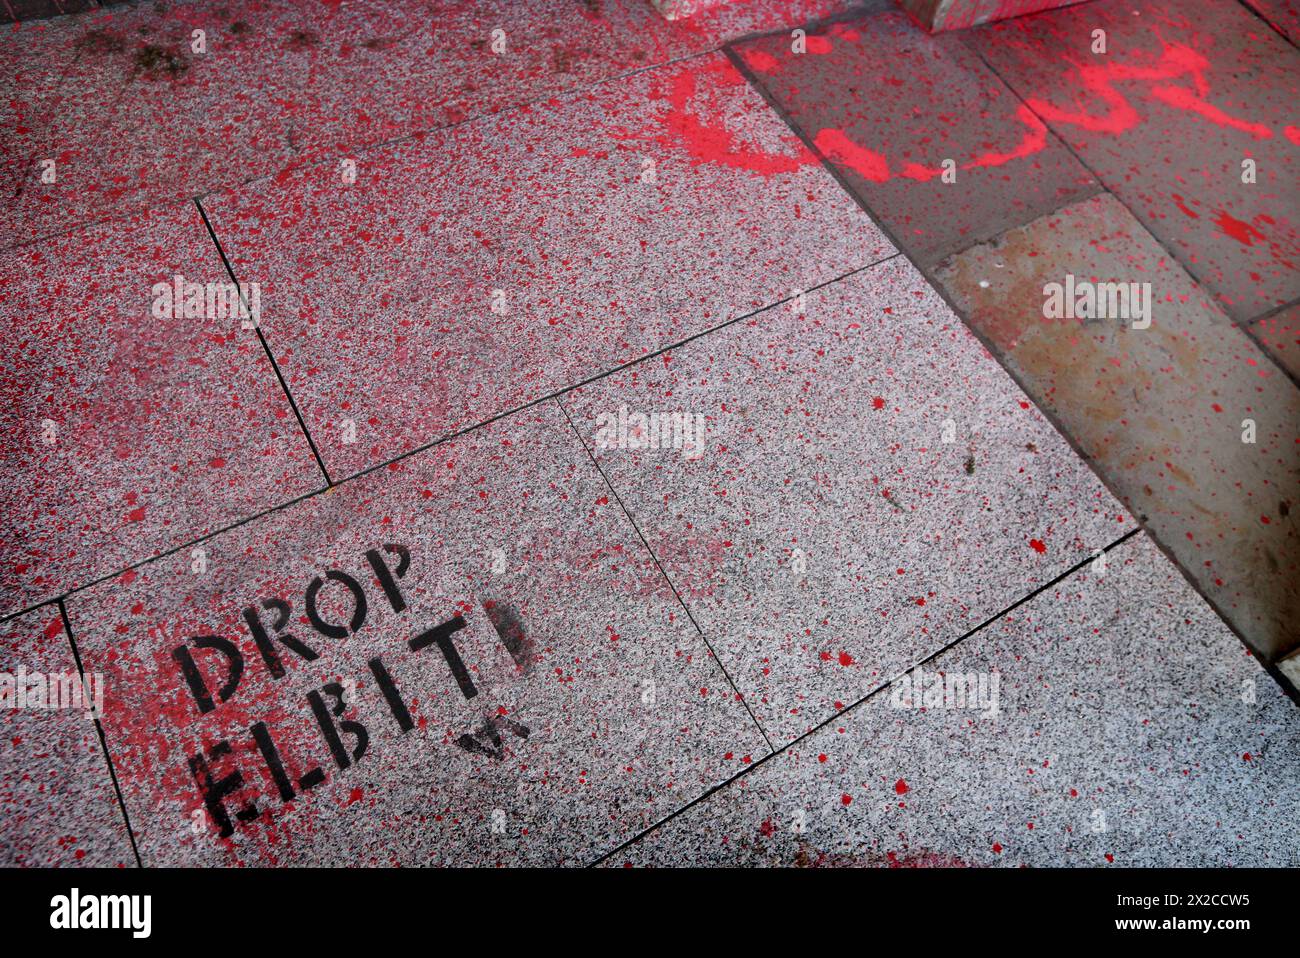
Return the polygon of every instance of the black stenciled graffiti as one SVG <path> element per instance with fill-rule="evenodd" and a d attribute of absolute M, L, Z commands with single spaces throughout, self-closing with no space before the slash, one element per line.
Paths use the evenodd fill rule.
<path fill-rule="evenodd" d="M 364 589 L 354 577 L 340 570 L 330 570 L 309 582 L 304 595 L 303 610 L 315 631 L 325 638 L 341 639 L 360 630 L 367 618 L 368 604 Z M 277 643 L 307 662 L 320 658 L 318 652 L 287 629 L 293 610 L 289 602 L 280 598 L 268 598 L 244 610 L 243 619 L 269 673 L 278 680 L 286 674 Z M 245 666 L 242 652 L 235 643 L 224 637 L 210 635 L 196 638 L 173 649 L 172 656 L 177 662 L 201 712 L 210 712 L 217 708 L 206 681 L 189 648 L 215 650 L 224 658 L 227 670 L 226 680 L 217 691 L 218 702 L 227 702 L 238 688 Z M 367 550 L 365 556 L 394 611 L 403 612 L 408 608 L 396 582 L 409 570 L 410 552 L 405 546 L 391 544 L 383 546 L 383 552 L 398 559 L 392 570 L 378 549 Z M 326 580 L 342 583 L 353 598 L 353 610 L 346 624 L 326 622 L 318 607 L 318 595 Z"/>
<path fill-rule="evenodd" d="M 529 727 L 502 716 L 488 716 L 478 731 L 473 734 L 462 734 L 457 741 L 457 745 L 469 752 L 486 755 L 499 760 L 504 754 L 503 742 L 499 730 L 503 728 L 520 738 L 527 739 L 530 733 Z"/>
<path fill-rule="evenodd" d="M 364 628 L 371 604 L 361 580 L 345 571 L 333 568 L 314 578 L 305 588 L 301 610 L 317 637 L 299 635 L 289 628 L 295 608 L 282 597 L 265 598 L 243 610 L 242 619 L 263 666 L 274 681 L 286 677 L 287 654 L 309 663 L 321 657 L 315 646 L 321 640 L 342 640 Z M 213 712 L 234 697 L 249 666 L 238 643 L 226 637 L 206 634 L 174 647 L 172 656 L 201 716 Z M 190 758 L 189 765 L 204 804 L 222 839 L 232 835 L 237 824 L 255 821 L 261 814 L 255 798 L 245 797 L 246 778 L 236 763 L 236 754 L 254 754 L 248 749 L 235 749 L 226 738 Z M 342 682 L 330 682 L 306 693 L 306 703 L 338 772 L 343 772 L 364 758 L 371 744 L 370 728 L 348 713 L 351 705 Z M 284 755 L 266 721 L 251 724 L 248 733 L 283 803 L 327 781 L 326 771 L 317 764 L 295 779 L 288 772 Z M 457 614 L 416 634 L 405 645 L 414 654 L 436 647 L 466 701 L 479 695 L 457 645 L 456 634 L 467 626 L 464 616 Z M 365 559 L 392 610 L 401 614 L 409 608 L 399 585 L 411 566 L 410 551 L 403 545 L 388 544 L 365 552 Z M 514 661 L 527 675 L 533 662 L 533 649 L 516 608 L 497 599 L 483 599 L 483 611 Z M 455 742 L 463 751 L 500 760 L 505 753 L 501 731 L 526 740 L 531 730 L 519 722 L 492 714 L 476 732 L 461 734 Z M 368 671 L 401 735 L 411 731 L 416 725 L 405 699 L 381 655 L 367 660 Z M 337 622 L 328 620 L 317 603 L 320 592 L 328 581 L 341 585 L 350 598 L 350 612 Z M 232 815 L 231 806 L 245 798 Z"/>
<path fill-rule="evenodd" d="M 477 696 L 477 691 L 452 639 L 453 634 L 467 626 L 463 616 L 457 615 L 450 620 L 424 632 L 408 642 L 410 650 L 417 652 L 432 645 L 436 645 L 442 653 L 463 695 L 468 699 Z"/>

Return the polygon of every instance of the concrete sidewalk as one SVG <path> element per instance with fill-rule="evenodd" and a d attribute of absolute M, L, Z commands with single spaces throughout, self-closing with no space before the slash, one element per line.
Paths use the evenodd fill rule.
<path fill-rule="evenodd" d="M 463 864 L 1300 865 L 1300 714 L 1287 698 L 1287 656 L 1300 649 L 1300 538 L 1291 509 L 1300 480 L 1295 86 L 1300 67 L 1286 4 L 1099 0 L 965 31 L 929 36 L 886 2 L 751 0 L 668 21 L 642 0 L 509 2 L 145 3 L 0 29 L 4 162 L 0 211 L 3 425 L 13 439 L 0 478 L 0 589 L 6 733 L 0 740 L 0 863 L 16 865 Z M 1049 313 L 1045 290 L 1068 283 L 1138 285 L 1121 315 Z"/>

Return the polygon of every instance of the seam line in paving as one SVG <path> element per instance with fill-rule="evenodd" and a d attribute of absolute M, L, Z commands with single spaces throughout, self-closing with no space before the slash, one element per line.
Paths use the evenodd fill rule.
<path fill-rule="evenodd" d="M 466 427 L 447 434 L 392 458 L 365 468 L 325 487 L 301 494 L 277 505 L 247 516 L 220 528 L 77 586 L 60 595 L 50 596 L 24 608 L 0 615 L 0 624 L 55 602 L 59 602 L 123 574 L 202 543 L 248 523 L 292 506 L 352 480 L 385 468 L 479 429 L 654 358 L 731 325 L 751 318 L 789 302 L 794 298 L 792 294 L 642 356 Z M 826 287 L 900 256 L 897 252 L 807 288 L 805 294 Z"/>
<path fill-rule="evenodd" d="M 628 79 L 642 73 L 705 57 L 720 52 L 727 53 L 730 45 L 788 32 L 794 29 L 820 29 L 835 23 L 856 20 L 891 8 L 865 4 L 825 17 L 748 33 L 700 51 L 670 58 L 660 62 L 641 66 L 548 95 L 534 97 L 499 110 L 476 114 L 451 123 L 428 127 L 398 136 L 358 146 L 346 143 L 334 144 L 318 157 L 288 164 L 280 169 L 263 175 L 253 176 L 225 186 L 216 186 L 194 194 L 175 198 L 147 206 L 134 207 L 81 221 L 63 230 L 17 243 L 0 244 L 0 252 L 44 243 L 49 240 L 91 226 L 120 219 L 131 213 L 179 205 L 274 178 L 289 169 L 305 168 L 330 162 L 349 152 L 357 155 L 454 129 L 466 124 L 506 115 L 554 100 L 575 100 L 583 93 L 598 86 Z M 67 69 L 69 73 L 83 54 L 79 52 Z M 27 174 L 17 183 L 20 195 Z"/>
<path fill-rule="evenodd" d="M 1282 373 L 1300 390 L 1300 376 L 1295 374 L 1289 369 L 1282 367 L 1274 354 L 1274 348 L 1268 345 L 1259 335 L 1256 331 L 1256 326 L 1262 322 L 1300 305 L 1300 297 L 1289 302 L 1270 309 L 1246 322 L 1237 324 L 1239 329 L 1260 348 L 1263 353 L 1279 367 Z"/>
<path fill-rule="evenodd" d="M 667 353 L 740 322 L 747 320 L 792 301 L 796 294 L 791 294 L 660 348 L 537 398 L 485 420 L 438 438 L 383 462 L 369 466 L 340 480 L 342 482 L 368 474 L 476 429 L 586 386 Z M 875 267 L 900 255 L 896 252 L 804 289 L 805 294 L 832 285 L 856 274 Z"/>
<path fill-rule="evenodd" d="M 745 696 L 738 687 L 707 636 L 700 627 L 681 595 L 664 568 L 613 484 L 600 465 L 557 395 L 554 401 L 591 463 L 597 471 L 653 561 L 660 574 L 668 585 L 684 612 L 715 660 L 736 695 L 767 744 L 770 756 L 776 748 L 763 727 L 754 714 Z"/>
<path fill-rule="evenodd" d="M 269 346 L 260 326 L 260 322 L 254 322 L 253 328 L 276 375 L 284 394 L 294 413 L 328 487 L 334 485 L 320 454 Z M 227 257 L 199 199 L 195 197 L 194 204 L 230 278 L 239 292 L 241 303 L 248 312 L 248 306 L 244 301 L 243 292 L 232 266 Z"/>
<path fill-rule="evenodd" d="M 1245 0 L 1239 0 L 1239 4 L 1243 7 L 1251 14 L 1260 20 L 1271 30 L 1292 46 L 1300 49 L 1292 39 L 1261 12 L 1253 7 Z"/>
<path fill-rule="evenodd" d="M 900 250 L 938 292 L 938 285 L 931 279 L 930 275 L 912 255 L 905 252 L 905 247 L 891 227 L 880 219 L 837 166 L 829 160 L 814 140 L 775 97 L 770 94 L 762 80 L 753 72 L 732 44 L 737 42 L 725 44 L 723 49 L 735 68 L 799 139 L 810 153 L 815 156 L 823 167 L 886 237 L 896 249 Z M 1050 215 L 1063 207 L 1108 192 L 1101 178 L 1084 164 L 1096 187 L 1089 193 L 1081 193 L 1054 210 L 1039 215 Z M 972 238 L 971 247 L 988 242 L 1015 226 L 1005 226 L 986 239 Z M 1047 135 L 1069 151 L 1069 145 L 1044 123 Z M 960 255 L 968 246 L 946 254 L 944 258 Z M 870 11 L 867 16 L 876 16 L 890 11 Z M 1021 102 L 1020 94 L 1007 84 L 1009 90 Z M 965 317 L 953 307 L 958 316 Z"/>
<path fill-rule="evenodd" d="M 1088 170 L 1094 181 L 1092 189 L 1081 190 L 1070 199 L 1060 205 L 1036 215 L 1032 215 L 1028 222 L 1004 226 L 985 236 L 974 235 L 964 238 L 970 241 L 956 247 L 936 258 L 936 267 L 949 260 L 962 256 L 979 246 L 991 244 L 1013 230 L 1025 228 L 1034 222 L 1045 217 L 1056 215 L 1066 207 L 1076 205 L 1103 196 L 1110 196 L 1119 202 L 1118 197 L 1111 193 L 1094 173 Z M 1062 142 L 1061 145 L 1068 151 L 1070 147 Z M 1049 135 L 1055 136 L 1049 129 Z"/>
<path fill-rule="evenodd" d="M 290 170 L 305 169 L 329 163 L 343 156 L 352 155 L 360 157 L 367 153 L 454 130 L 466 124 L 502 117 L 552 101 L 577 101 L 581 95 L 598 86 L 625 80 L 639 74 L 706 57 L 724 51 L 726 43 L 700 51 L 671 58 L 570 88 L 551 95 L 534 97 L 499 110 L 480 113 L 454 122 L 422 129 L 366 144 L 339 143 L 326 148 L 318 155 L 288 163 L 279 169 L 223 185 L 216 185 L 194 194 L 178 196 L 158 202 L 143 203 L 79 221 L 64 229 L 17 243 L 0 243 L 0 252 L 43 244 L 51 239 L 70 234 L 91 226 L 117 221 L 145 211 L 163 210 L 273 179 Z M 20 195 L 30 170 L 19 178 L 18 186 Z"/>
<path fill-rule="evenodd" d="M 1173 564 L 1193 590 L 1205 601 L 1242 644 L 1275 678 L 1279 673 L 1274 666 L 1263 663 L 1252 646 L 1214 598 L 1206 594 L 1196 580 L 1158 536 L 1148 530 L 1141 514 L 1135 512 L 1126 505 L 1118 490 L 1113 487 L 1108 477 L 1093 465 L 1093 460 L 1080 447 L 1071 433 L 1064 428 L 1055 415 L 1037 402 L 1021 377 L 1005 363 L 982 332 L 968 320 L 966 313 L 949 295 L 944 285 L 936 281 L 930 271 L 898 245 L 893 234 L 876 216 L 864 201 L 812 141 L 804 130 L 769 94 L 753 72 L 749 70 L 739 55 L 727 44 L 725 51 L 737 68 L 814 155 L 845 190 L 918 271 L 938 296 L 946 303 L 967 329 L 998 363 L 1026 397 L 1088 467 L 1102 484 L 1148 536 L 1167 560 Z M 1267 350 L 1259 348 L 1266 361 L 1280 370 L 1279 364 Z M 1279 684 L 1300 703 L 1300 691 L 1293 691 L 1288 684 L 1279 679 Z M 1002 79 L 1014 96 L 1023 103 L 1020 93 L 995 70 L 995 75 Z M 1127 210 L 1129 208 L 1104 187 L 1092 196 L 1110 195 Z M 1199 285 L 1195 275 L 1185 268 L 1177 257 L 1172 258 Z M 1080 159 L 1079 161 L 1100 184 L 1095 172 Z M 1062 138 L 1061 144 L 1078 158 Z M 1168 250 L 1152 235 L 1161 248 Z M 1048 126 L 1049 135 L 1056 136 Z M 1270 310 L 1266 315 L 1271 315 L 1277 310 Z M 1209 296 L 1217 303 L 1217 297 Z"/>
<path fill-rule="evenodd" d="M 1300 306 L 1300 297 L 1287 302 L 1273 307 L 1252 318 L 1248 324 L 1237 324 L 1240 325 L 1252 325 L 1262 320 L 1268 319 L 1285 311 Z"/>
<path fill-rule="evenodd" d="M 278 505 L 240 519 L 228 525 L 107 574 L 71 589 L 60 595 L 49 597 L 22 609 L 0 616 L 0 624 L 53 603 L 61 603 L 74 595 L 150 563 L 170 556 L 270 514 L 289 507 L 315 495 L 328 491 L 329 486 L 301 494 Z"/>
<path fill-rule="evenodd" d="M 1086 557 L 1051 580 L 1023 596 L 1015 602 L 978 625 L 925 657 L 802 734 L 785 745 L 703 793 L 693 800 L 605 854 L 586 867 L 596 867 L 717 792 L 808 738 L 841 719 L 849 713 L 891 687 L 897 681 L 940 656 L 1046 590 L 1065 580 L 1097 558 L 1097 553 Z M 1144 530 L 1135 527 L 1102 549 L 1101 554 L 1108 553 Z"/>
<path fill-rule="evenodd" d="M 138 867 L 144 868 L 138 848 L 124 798 L 117 777 L 112 757 L 108 748 L 100 716 L 96 714 L 93 720 L 104 757 L 108 768 L 120 811 L 123 817 L 131 847 Z M 69 645 L 71 649 L 83 688 L 85 687 L 85 672 L 63 599 L 59 598 L 57 602 L 58 609 Z"/>
<path fill-rule="evenodd" d="M 1105 181 L 1083 158 L 1066 139 L 1056 134 L 1050 122 L 1030 106 L 1021 91 L 988 60 L 977 46 L 965 39 L 973 31 L 965 31 L 961 41 L 972 52 L 1004 83 L 1022 105 L 1029 109 L 1048 131 L 1102 187 L 1101 192 L 1109 193 L 1174 261 L 1180 266 L 1205 293 L 1208 299 L 1217 305 L 1230 324 L 1242 329 L 1262 317 L 1276 312 L 1279 307 L 1274 307 L 1244 319 L 1239 323 L 1230 316 L 1221 296 L 1208 288 L 1204 283 L 1194 260 L 1190 261 L 1155 235 L 1131 207 L 1105 185 Z M 1286 373 L 1268 351 L 1261 347 L 1260 351 L 1279 372 Z M 1082 202 L 1086 197 L 1058 206 L 1057 211 L 1076 202 Z"/>

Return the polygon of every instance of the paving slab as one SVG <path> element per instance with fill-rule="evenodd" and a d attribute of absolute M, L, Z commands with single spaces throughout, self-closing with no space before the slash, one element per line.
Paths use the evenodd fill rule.
<path fill-rule="evenodd" d="M 39 138 L 40 131 L 51 117 L 46 105 L 49 97 L 56 93 L 62 76 L 76 56 L 76 25 L 71 19 L 48 22 L 27 22 L 0 29 L 0 74 L 3 78 L 5 95 L 0 99 L 0 152 L 6 172 L 11 169 L 28 153 L 28 139 Z"/>
<path fill-rule="evenodd" d="M 5 722 L 0 743 L 0 867 L 128 867 L 136 864 L 122 810 L 119 804 L 93 716 L 97 701 L 106 705 L 109 692 L 96 677 L 83 683 L 57 607 L 50 605 L 0 623 L 0 714 Z"/>
<path fill-rule="evenodd" d="M 253 0 L 204 0 L 180 5 L 145 4 L 77 18 L 75 68 L 60 87 L 60 108 L 23 156 L 58 157 L 62 168 L 57 184 L 41 182 L 38 168 L 24 168 L 25 199 L 0 221 L 0 242 L 30 241 L 83 222 L 194 196 L 276 173 L 290 166 L 344 158 L 368 146 L 552 97 L 621 74 L 711 49 L 733 35 L 836 12 L 847 4 L 833 0 L 802 0 L 794 5 L 768 0 L 670 25 L 646 3 L 549 0 L 523 5 L 506 0 L 443 2 L 372 0 L 304 6 Z"/>
<path fill-rule="evenodd" d="M 69 612 L 87 669 L 101 669 L 119 695 L 105 717 L 106 735 L 145 864 L 411 865 L 586 864 L 768 752 L 765 741 L 552 400 L 209 539 L 201 572 L 188 554 L 165 557 L 70 599 Z"/>
<path fill-rule="evenodd" d="M 79 223 L 184 200 L 213 188 L 272 173 L 295 161 L 299 151 L 292 128 L 310 98 L 310 71 L 322 21 L 316 9 L 246 0 L 214 1 L 172 6 L 147 3 L 87 16 L 77 29 L 77 60 L 60 87 L 59 111 L 35 146 L 38 155 L 57 155 L 60 169 L 57 183 L 41 182 L 38 168 L 29 168 L 22 199 L 5 224 L 11 242 L 25 242 L 63 231 Z M 333 41 L 344 47 L 349 39 L 359 46 L 365 37 L 348 33 L 373 10 L 374 4 L 347 5 L 343 14 L 325 19 L 340 33 Z M 354 76 L 339 77 L 354 100 L 366 98 Z M 334 100 L 335 116 L 352 116 L 341 100 Z M 195 30 L 202 31 L 202 53 L 194 49 Z"/>
<path fill-rule="evenodd" d="M 95 8 L 95 0 L 6 0 L 0 8 L 0 22 L 27 21 L 62 17 L 67 15 L 86 12 Z"/>
<path fill-rule="evenodd" d="M 920 24 L 933 31 L 962 29 L 990 21 L 1015 17 L 1067 5 L 1082 0 L 899 0 L 901 6 L 911 14 Z"/>
<path fill-rule="evenodd" d="M 1244 0 L 1248 5 L 1262 16 L 1265 20 L 1294 44 L 1300 44 L 1300 4 L 1293 0 Z"/>
<path fill-rule="evenodd" d="M 857 708 L 801 740 L 610 859 L 607 864 L 934 867 L 1151 867 L 1296 866 L 1300 861 L 1300 827 L 1295 818 L 1294 783 L 1300 770 L 1300 713 L 1149 540 L 1140 535 L 1107 553 L 1104 573 L 1089 564 Z"/>
<path fill-rule="evenodd" d="M 1300 304 L 1258 320 L 1251 324 L 1249 328 L 1254 337 L 1263 345 L 1265 349 L 1290 375 L 1295 380 L 1300 382 Z"/>
<path fill-rule="evenodd" d="M 699 2 L 689 16 L 664 24 L 662 14 L 653 15 L 661 22 L 656 23 L 645 15 L 649 5 L 632 0 L 604 1 L 583 4 L 590 10 L 606 17 L 630 38 L 637 35 L 644 44 L 650 36 L 657 39 L 649 42 L 671 43 L 678 52 L 689 48 L 697 52 L 703 48 L 696 46 L 704 38 L 711 46 L 752 34 L 797 27 L 890 6 L 894 0 L 736 0 L 708 5 Z M 622 28 L 622 22 L 634 25 L 633 29 Z"/>
<path fill-rule="evenodd" d="M 1300 129 L 1295 122 L 1294 104 L 1300 93 L 1300 53 L 1234 0 L 1189 0 L 1172 5 L 1150 0 L 1100 0 L 989 26 L 967 37 L 999 74 L 1078 155 L 1201 284 L 1217 296 L 1233 319 L 1247 321 L 1300 298 L 1300 193 L 1294 187 L 1300 172 Z M 1095 30 L 1104 30 L 1106 53 L 1093 53 Z"/>
<path fill-rule="evenodd" d="M 807 296 L 802 315 L 790 304 L 757 315 L 562 397 L 584 439 L 768 735 L 776 743 L 790 741 L 1131 529 L 1130 518 L 913 267 L 900 256 Z"/>
<path fill-rule="evenodd" d="M 0 221 L 8 223 L 33 159 L 34 143 L 50 142 L 44 133 L 54 116 L 53 106 L 62 76 L 76 58 L 75 41 L 77 33 L 73 20 L 18 23 L 0 30 L 0 87 L 4 92 L 0 99 Z"/>
<path fill-rule="evenodd" d="M 0 480 L 0 613 L 18 611 L 324 485 L 322 474 L 254 330 L 243 330 L 241 318 L 185 318 L 182 310 L 165 314 L 154 286 L 174 288 L 177 275 L 192 285 L 229 282 L 196 208 L 188 206 L 68 233 L 39 247 L 19 247 L 0 255 L 3 360 L 0 364 L 0 429 L 9 440 Z"/>
<path fill-rule="evenodd" d="M 332 167 L 312 167 L 203 202 L 237 275 L 257 276 L 275 306 L 264 311 L 264 332 L 333 477 L 338 478 L 482 421 L 890 255 L 894 248 L 721 54 L 711 54 L 592 89 L 575 100 L 550 103 L 398 144 L 360 160 L 351 185 Z"/>
<path fill-rule="evenodd" d="M 969 322 L 1046 412 L 1053 416 L 1110 487 L 1194 579 L 1200 589 L 1266 662 L 1296 645 L 1300 600 L 1294 585 L 1300 575 L 1300 534 L 1291 510 L 1300 481 L 1300 390 L 1194 281 L 1114 197 L 1106 194 L 1071 206 L 950 259 L 935 274 Z M 1097 306 L 1093 320 L 1052 308 L 1051 295 L 1074 285 L 1073 307 L 1105 283 L 1136 293 L 1125 316 L 1123 299 Z"/>
<path fill-rule="evenodd" d="M 898 243 L 919 263 L 928 266 L 951 253 L 1099 189 L 1092 176 L 958 36 L 930 36 L 903 13 L 895 11 L 834 24 L 806 38 L 803 49 L 786 34 L 764 37 L 736 46 L 743 60 L 775 103 L 832 164 Z"/>

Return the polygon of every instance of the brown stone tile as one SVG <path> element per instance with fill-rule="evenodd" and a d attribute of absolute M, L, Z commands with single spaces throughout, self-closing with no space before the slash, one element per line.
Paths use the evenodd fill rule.
<path fill-rule="evenodd" d="M 1296 646 L 1300 599 L 1294 584 L 1300 571 L 1300 540 L 1292 510 L 1300 477 L 1300 391 L 1173 260 L 1118 200 L 1107 194 L 1071 206 L 949 259 L 936 275 L 975 328 L 1046 412 L 1053 416 L 1111 487 L 1254 649 L 1270 661 Z M 1045 319 L 1045 285 L 1065 282 L 1068 273 L 1081 282 L 1151 283 L 1150 327 L 1124 320 Z"/>

